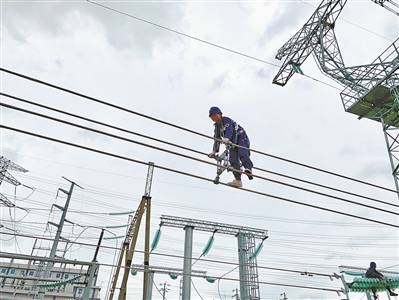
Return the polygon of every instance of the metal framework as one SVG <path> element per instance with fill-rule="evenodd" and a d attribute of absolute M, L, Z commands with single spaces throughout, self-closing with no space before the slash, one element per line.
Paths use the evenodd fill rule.
<path fill-rule="evenodd" d="M 25 173 L 29 171 L 25 169 L 16 164 L 2 156 L 0 158 L 0 186 L 3 181 L 4 181 L 16 186 L 20 185 L 21 183 L 11 175 L 7 170 L 11 170 Z M 0 204 L 9 207 L 14 207 L 15 205 L 2 194 L 0 192 Z"/>
<path fill-rule="evenodd" d="M 346 88 L 340 94 L 345 111 L 357 115 L 359 119 L 367 118 L 381 123 L 390 160 L 392 172 L 397 190 L 399 191 L 399 159 L 398 155 L 399 141 L 399 39 L 395 40 L 379 57 L 370 64 L 351 67 L 345 67 L 334 31 L 335 23 L 347 0 L 323 0 L 307 23 L 285 44 L 278 50 L 276 58 L 280 60 L 284 57 L 286 58 L 278 73 L 273 80 L 273 83 L 284 86 L 295 72 L 303 73 L 300 67 L 307 57 L 312 53 L 321 71 Z M 389 3 L 399 8 L 397 4 L 388 0 L 371 0 L 376 3 L 387 8 L 385 4 Z"/>
<path fill-rule="evenodd" d="M 61 236 L 64 224 L 66 220 L 66 217 L 70 201 L 72 196 L 73 190 L 75 185 L 83 189 L 83 188 L 74 182 L 71 181 L 64 177 L 63 178 L 71 183 L 70 189 L 69 191 L 59 188 L 59 191 L 61 191 L 67 195 L 67 198 L 64 207 L 59 206 L 54 204 L 54 206 L 62 211 L 61 219 L 58 225 L 50 221 L 49 223 L 57 228 L 56 236 L 55 236 L 49 256 L 49 258 L 55 258 L 59 242 L 62 238 Z M 50 277 L 51 270 L 54 264 L 53 262 L 49 261 L 47 264 L 43 274 L 40 274 L 41 278 L 46 278 Z M 45 293 L 45 287 L 40 287 L 37 297 L 37 299 L 44 299 Z M 40 271 L 44 266 L 42 262 L 39 266 Z M 38 277 L 39 273 L 38 271 Z"/>
<path fill-rule="evenodd" d="M 147 268 L 149 272 L 153 272 L 157 273 L 168 274 L 172 273 L 178 275 L 183 275 L 183 269 L 166 267 L 156 266 L 149 265 Z M 191 274 L 192 276 L 205 277 L 207 273 L 207 271 L 196 270 L 192 270 Z M 133 264 L 132 263 L 131 268 L 136 270 L 139 271 L 143 271 L 144 269 L 142 264 Z"/>
<path fill-rule="evenodd" d="M 281 60 L 284 56 L 286 58 L 278 73 L 273 80 L 274 84 L 284 86 L 303 63 L 311 53 L 317 58 L 321 58 L 323 65 L 325 60 L 325 64 L 333 64 L 334 68 L 343 68 L 343 62 L 339 52 L 338 45 L 335 40 L 334 28 L 335 22 L 342 10 L 347 0 L 331 0 L 322 2 L 308 21 L 296 34 L 279 49 L 275 58 Z M 330 51 L 324 51 L 328 49 Z"/>
<path fill-rule="evenodd" d="M 351 266 L 346 266 L 343 265 L 339 266 L 340 271 L 342 275 L 338 277 L 340 278 L 343 284 L 344 288 L 343 292 L 346 296 L 346 300 L 350 300 L 349 295 L 349 287 L 344 275 L 357 276 L 363 276 L 367 270 L 366 268 L 363 268 Z M 384 275 L 389 276 L 395 277 L 399 276 L 399 272 L 385 271 L 386 270 L 382 271 Z M 365 292 L 367 300 L 372 300 L 369 290 Z M 387 295 L 388 299 L 391 299 L 389 294 L 387 290 Z"/>
<path fill-rule="evenodd" d="M 122 300 L 126 299 L 127 287 L 127 282 L 129 277 L 130 269 L 137 240 L 143 214 L 146 212 L 146 229 L 145 252 L 145 265 L 148 266 L 149 254 L 149 235 L 150 227 L 151 199 L 150 194 L 152 182 L 154 166 L 154 162 L 150 162 L 148 167 L 145 190 L 142 199 L 136 212 L 132 218 L 129 218 L 130 224 L 126 234 L 124 242 L 122 244 L 117 267 L 116 268 L 112 280 L 110 291 L 109 300 L 113 299 L 123 259 L 125 256 L 125 265 L 123 277 L 119 291 L 118 300 Z M 148 277 L 148 272 L 145 272 L 143 287 L 143 299 L 146 299 L 146 293 Z"/>
<path fill-rule="evenodd" d="M 180 228 L 232 235 L 237 237 L 238 245 L 239 272 L 240 282 L 240 300 L 259 300 L 260 298 L 259 284 L 257 262 L 256 257 L 253 255 L 255 251 L 255 239 L 257 238 L 263 241 L 268 238 L 267 230 L 220 223 L 185 218 L 162 215 L 160 219 L 160 226 L 166 226 Z M 183 290 L 183 296 L 187 296 L 182 298 L 189 300 L 189 295 L 185 295 Z M 186 240 L 187 238 L 187 230 L 186 232 Z M 184 255 L 186 258 L 186 250 Z M 185 283 L 183 281 L 183 288 Z"/>
<path fill-rule="evenodd" d="M 263 240 L 268 238 L 267 230 L 248 227 L 227 224 L 200 220 L 177 217 L 165 215 L 161 215 L 160 222 L 160 226 L 166 226 L 170 227 L 183 228 L 187 226 L 194 227 L 195 230 L 210 232 L 215 232 L 235 236 L 240 233 L 246 235 L 251 235 L 255 238 Z"/>
<path fill-rule="evenodd" d="M 375 3 L 378 4 L 383 7 L 390 11 L 391 12 L 398 15 L 399 17 L 399 4 L 394 2 L 393 0 L 371 0 Z"/>
<path fill-rule="evenodd" d="M 93 266 L 97 266 L 97 262 L 94 261 L 90 262 L 74 260 L 69 260 L 58 257 L 52 257 L 36 256 L 12 253 L 0 252 L 0 259 L 11 259 L 11 263 L 13 260 L 22 261 L 27 260 L 26 266 L 32 270 L 40 270 L 31 267 L 36 262 L 45 263 L 53 265 L 56 264 L 69 265 L 72 270 L 72 266 L 82 266 L 78 270 L 79 274 L 77 277 L 71 278 L 68 280 L 62 280 L 55 278 L 27 276 L 27 272 L 23 275 L 0 274 L 0 278 L 16 280 L 24 283 L 23 284 L 30 287 L 28 292 L 20 292 L 26 299 L 37 299 L 38 295 L 37 286 L 41 289 L 54 288 L 55 286 L 75 284 L 89 291 L 93 288 L 92 281 L 88 284 L 89 276 L 88 272 Z M 90 296 L 84 299 L 94 299 Z M 22 299 L 20 298 L 15 298 L 15 293 L 13 299 Z M 12 298 L 2 298 L 0 299 L 10 299 Z M 83 267 L 87 266 L 87 270 Z M 4 297 L 6 297 L 6 293 L 4 293 Z M 79 279 L 84 278 L 84 281 Z M 2 291 L 0 293 L 3 297 Z M 99 290 L 99 287 L 95 288 Z"/>

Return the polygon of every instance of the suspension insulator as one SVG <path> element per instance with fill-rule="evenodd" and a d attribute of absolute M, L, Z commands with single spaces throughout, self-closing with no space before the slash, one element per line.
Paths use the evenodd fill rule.
<path fill-rule="evenodd" d="M 262 249 L 263 247 L 263 243 L 260 243 L 257 247 L 253 254 L 251 255 L 250 259 L 252 259 L 256 258 Z"/>
<path fill-rule="evenodd" d="M 204 249 L 202 253 L 203 256 L 207 255 L 211 248 L 213 244 L 214 240 L 214 236 L 211 236 L 209 239 L 207 244 Z"/>
<path fill-rule="evenodd" d="M 206 276 L 206 281 L 208 281 L 210 283 L 214 283 L 216 279 L 215 278 L 207 277 Z"/>
<path fill-rule="evenodd" d="M 161 234 L 161 230 L 159 230 L 161 229 L 157 230 L 152 243 L 151 246 L 151 250 L 152 252 L 155 248 L 156 249 L 157 246 L 159 242 Z"/>

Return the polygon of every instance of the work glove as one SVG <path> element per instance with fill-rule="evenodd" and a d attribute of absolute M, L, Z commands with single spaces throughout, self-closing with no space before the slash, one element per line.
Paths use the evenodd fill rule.
<path fill-rule="evenodd" d="M 208 154 L 209 159 L 210 158 L 214 158 L 216 154 L 216 152 L 212 151 L 212 152 Z"/>
<path fill-rule="evenodd" d="M 223 145 L 224 144 L 228 144 L 229 140 L 228 138 L 223 137 L 222 140 Z"/>

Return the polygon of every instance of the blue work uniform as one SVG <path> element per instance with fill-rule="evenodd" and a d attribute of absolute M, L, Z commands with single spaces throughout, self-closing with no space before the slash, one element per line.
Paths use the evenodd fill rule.
<path fill-rule="evenodd" d="M 365 277 L 368 278 L 377 278 L 381 279 L 384 278 L 384 275 L 375 269 L 371 267 L 369 268 L 368 268 L 365 274 Z"/>
<path fill-rule="evenodd" d="M 378 271 L 374 268 L 370 267 L 371 268 L 368 268 L 365 274 L 365 277 L 368 278 L 377 278 L 381 280 L 384 279 L 384 275 Z M 392 291 L 388 285 L 384 287 L 389 291 L 390 296 L 397 296 L 397 294 Z M 377 289 L 374 287 L 371 288 L 375 299 L 377 299 L 376 292 L 377 294 Z"/>
<path fill-rule="evenodd" d="M 242 127 L 230 118 L 221 116 L 221 123 L 214 123 L 214 137 L 218 139 L 226 138 L 233 143 L 250 149 L 250 142 L 248 137 L 243 127 Z M 241 163 L 243 167 L 252 171 L 253 164 L 250 158 L 250 152 L 249 150 L 237 147 L 232 147 L 230 150 L 229 160 L 232 167 L 237 170 L 241 170 Z M 219 141 L 215 141 L 212 149 L 216 152 L 219 152 L 220 143 Z M 241 180 L 241 173 L 232 171 L 236 180 Z"/>

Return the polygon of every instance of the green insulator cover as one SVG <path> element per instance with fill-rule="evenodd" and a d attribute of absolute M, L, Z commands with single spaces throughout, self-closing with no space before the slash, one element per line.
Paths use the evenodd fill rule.
<path fill-rule="evenodd" d="M 206 276 L 206 280 L 210 283 L 214 283 L 215 282 L 215 278 L 207 277 Z"/>
<path fill-rule="evenodd" d="M 395 289 L 399 287 L 399 277 L 390 277 L 387 279 L 383 279 L 381 280 L 377 278 L 376 278 L 355 277 L 353 281 L 353 285 L 349 288 L 350 291 L 355 292 L 364 292 L 371 291 L 372 288 L 374 288 L 378 291 L 385 291 L 387 286 L 391 289 Z"/>
<path fill-rule="evenodd" d="M 202 254 L 204 257 L 209 252 L 214 242 L 214 236 L 211 236 L 208 241 L 208 242 L 203 251 Z"/>
<path fill-rule="evenodd" d="M 155 248 L 156 249 L 157 246 L 159 242 L 161 234 L 161 230 L 157 230 L 152 243 L 151 246 L 151 250 L 152 252 Z"/>

